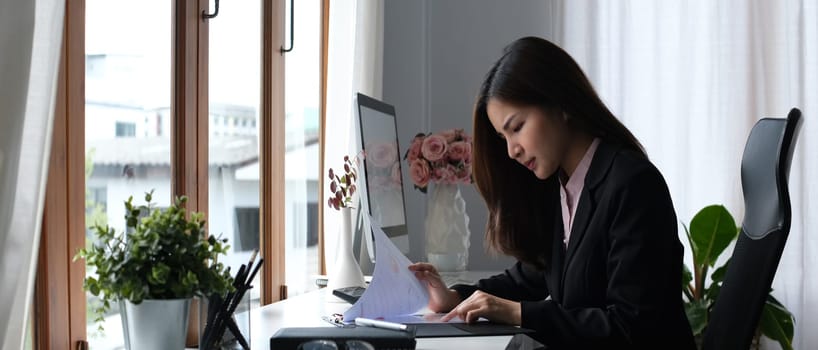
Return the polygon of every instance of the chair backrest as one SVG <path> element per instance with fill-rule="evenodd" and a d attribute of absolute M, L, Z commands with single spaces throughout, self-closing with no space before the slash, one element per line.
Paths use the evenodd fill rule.
<path fill-rule="evenodd" d="M 801 112 L 793 108 L 786 119 L 765 118 L 757 122 L 748 138 L 741 163 L 741 178 L 745 204 L 745 217 L 718 297 L 713 308 L 703 340 L 703 349 L 726 350 L 737 349 L 748 350 L 760 318 L 762 309 L 769 291 L 790 230 L 791 208 L 788 186 L 788 178 L 794 147 L 801 123 Z"/>

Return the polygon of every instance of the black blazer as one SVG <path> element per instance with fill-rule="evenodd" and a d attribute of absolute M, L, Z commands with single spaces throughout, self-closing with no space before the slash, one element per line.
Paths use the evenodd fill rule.
<path fill-rule="evenodd" d="M 543 234 L 553 235 L 551 262 L 544 271 L 519 262 L 501 274 L 480 281 L 475 285 L 457 285 L 452 287 L 465 299 L 477 289 L 507 299 L 521 302 L 522 327 L 535 330 L 534 338 L 550 348 L 587 349 L 597 348 L 606 349 L 695 349 L 693 336 L 683 308 L 682 293 L 683 249 L 677 234 L 677 221 L 667 186 L 662 176 L 650 161 L 631 151 L 601 141 L 593 157 L 578 204 L 567 250 L 562 240 L 563 234 L 560 205 L 554 213 L 543 213 L 554 217 L 555 230 Z"/>

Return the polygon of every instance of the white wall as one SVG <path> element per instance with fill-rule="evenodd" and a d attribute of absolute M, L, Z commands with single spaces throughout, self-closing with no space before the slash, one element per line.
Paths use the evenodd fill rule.
<path fill-rule="evenodd" d="M 490 67 L 500 56 L 504 47 L 519 37 L 533 35 L 549 38 L 553 36 L 552 25 L 545 20 L 553 10 L 549 2 L 534 0 L 514 1 L 468 0 L 403 1 L 398 0 L 385 0 L 384 20 L 383 100 L 396 106 L 398 130 L 401 150 L 405 151 L 409 142 L 416 133 L 442 130 L 450 128 L 465 128 L 471 133 L 473 102 L 482 79 Z M 483 242 L 486 213 L 485 205 L 473 186 L 461 186 L 470 219 L 471 241 L 469 268 L 474 270 L 499 269 L 507 267 L 513 260 L 505 257 L 495 258 L 486 254 Z M 423 224 L 426 208 L 426 196 L 412 189 L 406 166 L 404 166 L 404 184 L 410 185 L 405 188 L 411 250 L 409 256 L 413 260 L 424 260 L 424 237 Z"/>

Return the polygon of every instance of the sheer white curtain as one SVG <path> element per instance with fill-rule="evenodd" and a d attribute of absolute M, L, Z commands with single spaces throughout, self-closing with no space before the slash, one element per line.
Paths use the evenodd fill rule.
<path fill-rule="evenodd" d="M 33 288 L 49 153 L 64 10 L 64 0 L 4 0 L 0 5 L 0 84 L 0 192 L 0 301 L 0 349 L 22 349 L 25 329 Z"/>
<path fill-rule="evenodd" d="M 335 1 L 330 4 L 330 17 L 327 83 L 326 134 L 324 149 L 324 167 L 321 178 L 324 182 L 325 194 L 319 201 L 319 205 L 326 205 L 329 183 L 326 173 L 329 168 L 337 169 L 342 167 L 344 154 L 354 155 L 356 151 L 354 122 L 356 115 L 353 104 L 353 96 L 357 91 L 379 99 L 382 93 L 383 41 L 383 3 L 379 0 L 356 0 L 354 1 Z M 324 209 L 324 220 L 325 255 L 328 268 L 334 262 L 335 256 L 336 238 L 340 230 L 340 213 L 331 209 Z"/>
<path fill-rule="evenodd" d="M 775 294 L 796 316 L 794 348 L 818 349 L 818 306 L 818 273 L 818 216 L 816 212 L 818 193 L 818 143 L 815 139 L 818 134 L 818 2 L 810 0 L 753 1 L 587 1 L 555 1 L 554 23 L 558 42 L 581 64 L 605 101 L 643 143 L 650 157 L 665 175 L 674 200 L 679 220 L 687 223 L 700 208 L 712 203 L 723 203 L 740 222 L 744 214 L 739 171 L 744 144 L 751 128 L 762 116 L 785 116 L 791 107 L 801 108 L 805 121 L 794 156 L 790 180 L 793 211 L 792 230 L 774 284 Z"/>

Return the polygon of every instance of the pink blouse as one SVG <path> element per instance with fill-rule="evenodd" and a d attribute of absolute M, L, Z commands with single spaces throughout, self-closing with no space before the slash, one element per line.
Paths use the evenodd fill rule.
<path fill-rule="evenodd" d="M 595 138 L 571 176 L 565 184 L 560 177 L 560 197 L 562 212 L 562 216 L 564 231 L 564 243 L 567 248 L 569 240 L 574 216 L 584 184 L 586 175 L 588 171 L 595 152 L 599 143 L 599 138 Z"/>

